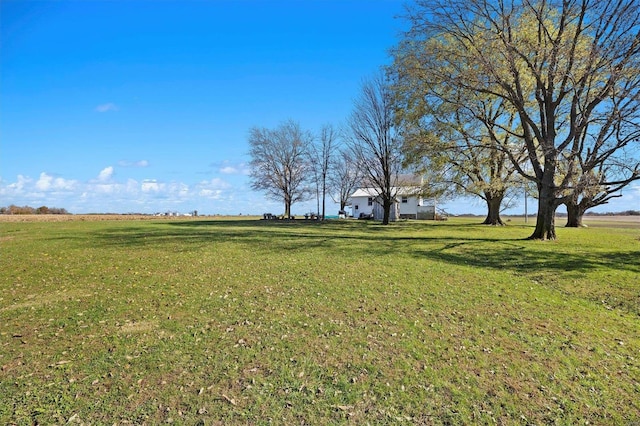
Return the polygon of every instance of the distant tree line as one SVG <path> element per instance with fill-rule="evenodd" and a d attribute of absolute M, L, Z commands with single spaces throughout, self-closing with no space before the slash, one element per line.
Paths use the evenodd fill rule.
<path fill-rule="evenodd" d="M 21 206 L 11 205 L 7 207 L 0 207 L 0 214 L 5 215 L 41 215 L 48 214 L 63 215 L 70 214 L 66 209 L 62 208 L 51 207 L 43 206 L 36 208 L 28 206 Z"/>
<path fill-rule="evenodd" d="M 640 216 L 640 211 L 636 210 L 625 210 L 627 211 L 615 212 L 607 212 L 603 213 L 595 212 L 590 211 L 585 214 L 587 216 Z"/>

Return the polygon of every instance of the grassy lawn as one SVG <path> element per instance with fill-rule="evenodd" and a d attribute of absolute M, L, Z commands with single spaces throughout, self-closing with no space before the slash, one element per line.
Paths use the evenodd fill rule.
<path fill-rule="evenodd" d="M 640 421 L 640 228 L 558 229 L 558 242 L 526 241 L 533 228 L 515 220 L 505 227 L 483 227 L 463 218 L 442 222 L 400 222 L 387 227 L 357 220 L 317 223 L 246 220 L 175 219 L 138 221 L 0 222 L 0 424 L 267 424 L 627 424 Z"/>

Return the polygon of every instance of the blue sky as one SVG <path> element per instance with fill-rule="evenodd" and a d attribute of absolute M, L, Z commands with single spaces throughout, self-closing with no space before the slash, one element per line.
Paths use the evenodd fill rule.
<path fill-rule="evenodd" d="M 37 1 L 3 0 L 0 6 L 0 204 L 62 207 L 74 213 L 103 212 L 153 212 L 197 210 L 203 214 L 280 213 L 284 207 L 249 189 L 247 135 L 251 126 L 273 127 L 291 118 L 313 132 L 327 122 L 339 126 L 349 114 L 362 80 L 390 61 L 387 52 L 397 41 L 404 24 L 397 16 L 403 14 L 403 2 L 394 0 L 252 1 Z M 602 210 L 640 209 L 640 186 L 636 185 Z M 484 212 L 480 202 L 459 200 L 444 206 L 453 213 Z M 294 214 L 315 210 L 315 201 L 293 205 Z"/>

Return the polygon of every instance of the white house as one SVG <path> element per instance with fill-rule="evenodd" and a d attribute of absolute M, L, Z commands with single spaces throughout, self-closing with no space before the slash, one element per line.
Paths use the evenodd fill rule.
<path fill-rule="evenodd" d="M 398 219 L 435 219 L 436 215 L 435 199 L 424 199 L 421 194 L 422 179 L 413 177 L 402 179 L 403 175 L 397 180 L 405 185 L 394 187 L 392 191 L 396 194 L 395 202 L 392 206 L 390 213 L 390 220 L 394 221 Z M 372 217 L 376 220 L 382 220 L 384 212 L 377 188 L 359 188 L 350 197 L 353 218 L 366 217 Z"/>

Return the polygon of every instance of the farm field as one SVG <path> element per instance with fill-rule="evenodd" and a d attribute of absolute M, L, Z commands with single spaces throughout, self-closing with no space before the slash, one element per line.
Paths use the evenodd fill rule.
<path fill-rule="evenodd" d="M 234 218 L 196 218 L 101 220 L 81 217 L 58 221 L 0 221 L 0 424 L 329 424 L 634 424 L 640 421 L 640 226 L 591 225 L 582 229 L 565 229 L 558 218 L 558 242 L 525 241 L 534 223 L 513 219 L 506 227 L 482 227 L 477 219 L 455 218 L 445 222 L 399 222 L 386 227 L 370 221 L 289 222 Z"/>
<path fill-rule="evenodd" d="M 584 224 L 588 226 L 613 227 L 617 227 L 640 228 L 640 216 L 584 216 Z"/>

